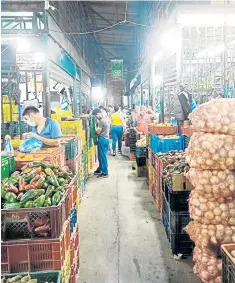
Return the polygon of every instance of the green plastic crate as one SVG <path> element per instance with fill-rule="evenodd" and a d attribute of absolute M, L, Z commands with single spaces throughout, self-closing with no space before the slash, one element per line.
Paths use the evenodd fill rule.
<path fill-rule="evenodd" d="M 74 159 L 78 154 L 78 143 L 76 138 L 70 138 L 66 139 L 65 137 L 66 143 L 62 143 L 62 144 L 65 148 L 65 155 L 66 159 Z"/>
<path fill-rule="evenodd" d="M 19 275 L 23 277 L 29 275 L 30 275 L 32 279 L 36 279 L 38 280 L 37 283 L 43 283 L 47 282 L 54 283 L 61 283 L 61 272 L 55 271 L 53 271 L 49 272 L 41 272 L 23 273 L 17 273 L 7 274 L 0 277 L 8 279 L 16 276 Z"/>
<path fill-rule="evenodd" d="M 9 166 L 9 173 L 10 175 L 15 172 L 15 157 L 10 155 L 3 155 L 1 156 L 2 160 L 8 160 Z"/>
<path fill-rule="evenodd" d="M 1 180 L 3 180 L 9 177 L 10 176 L 9 163 L 9 159 L 7 158 L 2 158 L 1 161 Z"/>

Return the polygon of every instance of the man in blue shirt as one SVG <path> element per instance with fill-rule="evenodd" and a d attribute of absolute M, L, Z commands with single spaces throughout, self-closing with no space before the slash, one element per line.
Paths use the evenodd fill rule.
<path fill-rule="evenodd" d="M 60 138 L 62 138 L 62 134 L 61 129 L 59 123 L 55 120 L 48 118 L 43 117 L 40 113 L 39 109 L 33 106 L 26 107 L 22 115 L 23 117 L 24 122 L 26 122 L 31 128 L 32 126 L 32 132 L 27 134 L 27 138 L 35 137 L 36 138 L 40 141 L 42 142 L 44 147 L 55 147 L 60 146 Z"/>

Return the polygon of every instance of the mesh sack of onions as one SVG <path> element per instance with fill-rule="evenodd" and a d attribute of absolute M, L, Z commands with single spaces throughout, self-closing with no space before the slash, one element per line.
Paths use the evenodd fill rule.
<path fill-rule="evenodd" d="M 219 198 L 221 197 L 226 198 L 231 197 L 235 197 L 235 175 L 232 171 L 228 170 L 198 170 L 193 168 L 189 168 L 191 169 L 186 173 L 186 176 L 190 182 L 194 187 L 194 189 L 197 193 L 198 195 L 203 196 L 208 199 L 211 198 Z"/>
<path fill-rule="evenodd" d="M 221 283 L 222 281 L 222 260 L 216 257 L 218 256 L 214 255 L 211 255 L 197 247 L 195 247 L 194 250 L 193 255 L 193 259 L 195 262 L 194 269 L 194 273 L 198 275 L 202 281 L 202 282 L 209 283 Z"/>
<path fill-rule="evenodd" d="M 209 253 L 219 253 L 221 244 L 235 243 L 235 226 L 230 226 L 219 224 L 221 225 L 209 225 L 201 224 L 195 221 L 191 221 L 185 228 L 185 230 L 189 235 L 192 241 L 194 241 L 195 245 L 200 248 L 203 249 Z"/>
<path fill-rule="evenodd" d="M 215 100 L 211 100 L 208 102 L 201 105 L 189 115 L 189 119 L 191 120 L 192 124 L 197 130 L 210 133 L 222 133 L 231 135 L 235 135 L 235 99 L 219 99 Z"/>
<path fill-rule="evenodd" d="M 208 199 L 203 196 L 198 195 L 197 191 L 195 190 L 191 192 L 189 200 L 189 207 L 190 217 L 200 223 L 209 225 L 210 224 L 216 225 L 218 224 L 222 224 L 230 226 L 235 226 L 235 199 L 231 198 L 223 199 L 225 198 Z"/>
<path fill-rule="evenodd" d="M 221 170 L 230 169 L 235 169 L 235 136 L 220 134 L 213 134 L 209 133 L 195 132 L 192 136 L 190 140 L 188 148 L 186 150 L 186 160 L 191 168 L 204 169 L 202 170 L 211 169 Z"/>

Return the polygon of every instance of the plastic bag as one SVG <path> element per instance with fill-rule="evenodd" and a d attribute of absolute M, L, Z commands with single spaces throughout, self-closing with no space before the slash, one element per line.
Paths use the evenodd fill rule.
<path fill-rule="evenodd" d="M 12 145 L 10 139 L 7 139 L 5 143 L 4 150 L 4 152 L 13 153 L 14 153 L 14 150 Z"/>
<path fill-rule="evenodd" d="M 185 174 L 187 178 L 193 186 L 198 195 L 203 196 L 209 200 L 213 198 L 221 198 L 235 197 L 235 175 L 232 171 L 228 170 L 200 170 L 192 168 Z"/>
<path fill-rule="evenodd" d="M 200 131 L 212 133 L 222 133 L 226 134 L 235 135 L 235 99 L 231 98 L 232 99 L 215 99 L 201 105 L 191 113 L 190 112 L 189 118 L 194 126 Z"/>
<path fill-rule="evenodd" d="M 222 170 L 229 169 L 235 169 L 235 136 L 229 135 L 197 132 L 192 135 L 190 140 L 188 148 L 186 150 L 186 160 L 189 164 L 191 168 L 196 168 L 205 170 L 208 169 L 218 169 Z"/>
<path fill-rule="evenodd" d="M 27 139 L 22 142 L 19 147 L 19 150 L 20 152 L 29 153 L 34 150 L 38 150 L 42 148 L 43 143 L 36 138 L 34 137 Z"/>

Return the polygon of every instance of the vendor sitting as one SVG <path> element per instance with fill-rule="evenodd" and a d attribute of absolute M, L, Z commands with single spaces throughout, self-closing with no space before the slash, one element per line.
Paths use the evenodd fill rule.
<path fill-rule="evenodd" d="M 55 120 L 48 118 L 43 117 L 40 113 L 39 109 L 33 106 L 26 107 L 22 115 L 23 117 L 24 122 L 26 122 L 31 128 L 32 126 L 32 132 L 28 133 L 25 138 L 28 138 L 35 137 L 43 143 L 43 147 L 55 147 L 60 146 L 60 139 L 62 135 L 61 129 L 59 123 Z"/>

